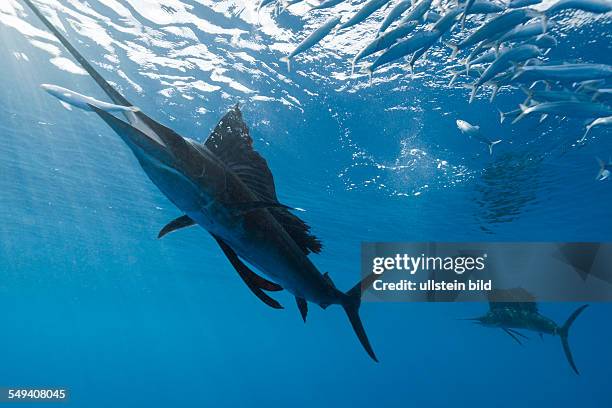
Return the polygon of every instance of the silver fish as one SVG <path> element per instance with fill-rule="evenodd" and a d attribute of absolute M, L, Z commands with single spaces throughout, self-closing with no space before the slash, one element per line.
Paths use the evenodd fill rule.
<path fill-rule="evenodd" d="M 451 58 L 455 56 L 459 50 L 475 45 L 483 41 L 492 39 L 497 35 L 502 35 L 518 25 L 526 22 L 536 17 L 541 16 L 541 13 L 530 9 L 514 9 L 506 12 L 488 21 L 469 36 L 457 44 L 446 44 L 453 50 Z M 545 19 L 542 24 L 545 26 Z"/>
<path fill-rule="evenodd" d="M 550 16 L 560 11 L 568 9 L 575 9 L 597 14 L 603 14 L 612 11 L 612 2 L 608 0 L 560 0 L 544 11 L 546 14 Z"/>
<path fill-rule="evenodd" d="M 391 0 L 370 0 L 365 3 L 361 9 L 345 22 L 338 27 L 337 31 L 351 27 L 358 24 L 362 22 L 379 9 Z"/>
<path fill-rule="evenodd" d="M 528 107 L 522 104 L 520 106 L 522 112 L 518 117 L 514 119 L 513 124 L 527 116 L 534 113 L 545 115 L 545 116 L 550 114 L 558 116 L 577 117 L 590 118 L 608 116 L 612 115 L 612 108 L 602 104 L 589 102 L 588 103 L 577 101 L 558 101 L 556 102 L 548 102 L 542 103 Z"/>
<path fill-rule="evenodd" d="M 356 55 L 352 61 L 352 74 L 354 71 L 354 67 L 357 61 L 377 52 L 389 48 L 400 39 L 404 37 L 414 30 L 419 23 L 412 21 L 401 25 L 392 30 L 391 30 L 376 38 L 371 42 Z"/>
<path fill-rule="evenodd" d="M 326 0 L 317 5 L 312 7 L 311 10 L 319 10 L 333 7 L 345 1 L 346 0 Z"/>
<path fill-rule="evenodd" d="M 387 14 L 380 26 L 378 30 L 379 34 L 383 32 L 389 27 L 393 24 L 393 22 L 400 18 L 403 13 L 410 8 L 412 4 L 412 0 L 402 0 L 395 5 Z"/>
<path fill-rule="evenodd" d="M 500 117 L 500 124 L 504 122 L 506 118 L 514 118 L 520 115 L 522 111 L 519 109 L 511 110 L 513 111 L 503 112 L 504 111 L 498 109 Z"/>
<path fill-rule="evenodd" d="M 597 161 L 599 165 L 599 169 L 598 173 L 595 178 L 598 181 L 602 181 L 607 179 L 610 177 L 612 169 L 612 160 L 609 160 L 607 164 L 602 160 L 598 158 L 596 158 Z"/>
<path fill-rule="evenodd" d="M 581 92 L 583 91 L 588 92 L 596 90 L 597 88 L 605 85 L 606 81 L 605 79 L 593 79 L 595 80 L 590 80 L 580 81 L 576 90 L 577 92 Z"/>
<path fill-rule="evenodd" d="M 604 101 L 608 104 L 612 99 L 612 88 L 598 88 L 600 89 L 595 89 L 591 98 L 592 101 Z"/>
<path fill-rule="evenodd" d="M 497 40 L 498 43 L 509 42 L 514 42 L 523 40 L 541 35 L 545 33 L 545 29 L 540 22 L 533 22 L 525 24 L 516 27 L 508 32 L 502 36 Z"/>
<path fill-rule="evenodd" d="M 468 15 L 475 14 L 473 15 L 482 14 L 488 14 L 499 13 L 505 10 L 503 6 L 487 0 L 475 0 L 468 13 Z"/>
<path fill-rule="evenodd" d="M 529 66 L 525 66 L 517 69 L 512 79 L 521 78 L 523 81 L 528 80 L 533 82 L 542 80 L 547 81 L 570 82 L 570 83 L 588 80 L 601 79 L 612 77 L 612 65 L 584 63 L 580 64 L 544 65 Z"/>
<path fill-rule="evenodd" d="M 301 53 L 312 47 L 322 40 L 326 36 L 327 36 L 340 21 L 341 17 L 332 17 L 323 24 L 302 41 L 288 56 L 281 58 L 281 62 L 286 62 L 289 72 L 291 68 L 290 62 L 292 58 Z"/>
<path fill-rule="evenodd" d="M 475 1 L 476 0 L 468 0 L 466 3 L 463 14 L 461 20 L 461 29 L 464 30 L 466 18 L 472 7 Z"/>
<path fill-rule="evenodd" d="M 465 61 L 466 73 L 469 73 L 470 67 L 474 65 L 484 64 L 487 63 L 492 62 L 497 58 L 498 52 L 495 48 L 491 48 L 486 51 L 478 57 L 473 59 L 466 59 Z"/>
<path fill-rule="evenodd" d="M 463 70 L 451 71 L 452 76 L 450 81 L 449 82 L 449 86 L 452 86 L 460 75 L 463 73 L 465 73 L 468 77 L 473 78 L 477 80 L 482 74 L 483 71 L 484 73 L 484 69 L 479 69 L 479 67 L 477 67 L 469 72 L 465 72 L 461 71 Z"/>
<path fill-rule="evenodd" d="M 507 7 L 511 9 L 514 8 L 520 8 L 538 4 L 542 2 L 542 0 L 511 0 Z"/>
<path fill-rule="evenodd" d="M 530 89 L 523 87 L 521 88 L 527 97 L 524 103 L 532 101 L 543 102 L 568 101 L 580 101 L 587 102 L 591 101 L 591 97 L 587 94 L 565 90 L 542 90 Z"/>
<path fill-rule="evenodd" d="M 458 17 L 462 10 L 461 8 L 457 7 L 452 9 L 451 9 L 434 24 L 432 30 L 438 32 L 440 37 L 442 36 L 453 27 L 456 22 L 457 17 Z M 431 47 L 435 42 L 435 40 L 429 44 L 414 53 L 409 63 L 410 71 L 414 73 L 414 66 L 417 60 L 423 56 Z"/>
<path fill-rule="evenodd" d="M 466 17 L 470 15 L 488 14 L 497 13 L 504 11 L 504 7 L 500 5 L 487 0 L 468 0 L 465 6 L 465 11 L 462 16 L 461 23 L 461 29 L 464 29 Z"/>
<path fill-rule="evenodd" d="M 555 38 L 548 34 L 543 34 L 538 36 L 533 39 L 529 40 L 529 43 L 531 43 L 537 46 L 542 49 L 550 49 L 557 46 L 558 44 L 557 40 Z"/>
<path fill-rule="evenodd" d="M 498 74 L 509 68 L 514 64 L 538 57 L 542 55 L 541 50 L 536 46 L 528 44 L 524 44 L 514 48 L 510 48 L 502 52 L 493 63 L 491 63 L 476 83 L 472 84 L 472 91 L 469 102 L 471 103 L 476 95 L 478 88 L 493 78 Z"/>
<path fill-rule="evenodd" d="M 415 2 L 410 10 L 407 15 L 400 20 L 400 24 L 410 21 L 416 21 L 421 19 L 426 12 L 430 9 L 433 0 L 422 0 L 418 2 Z"/>
<path fill-rule="evenodd" d="M 433 29 L 439 31 L 442 35 L 452 29 L 456 22 L 457 18 L 462 11 L 462 7 L 455 7 L 450 9 L 434 24 Z"/>
<path fill-rule="evenodd" d="M 533 86 L 535 83 L 528 80 L 524 80 L 521 78 L 515 79 L 513 80 L 514 73 L 511 71 L 507 71 L 498 75 L 491 80 L 487 82 L 487 85 L 491 85 L 493 88 L 493 92 L 489 101 L 492 102 L 497 94 L 500 88 L 511 85 L 515 86 L 516 85 Z"/>
<path fill-rule="evenodd" d="M 456 124 L 459 130 L 465 135 L 471 138 L 473 138 L 487 145 L 491 156 L 493 153 L 493 147 L 497 144 L 501 143 L 502 139 L 493 141 L 488 138 L 481 133 L 479 126 L 472 125 L 466 121 L 462 120 L 457 120 Z"/>
<path fill-rule="evenodd" d="M 594 120 L 588 125 L 586 126 L 586 130 L 584 135 L 580 141 L 582 141 L 585 139 L 592 128 L 598 126 L 608 126 L 612 125 L 612 116 L 608 116 L 606 117 L 601 117 Z"/>
<path fill-rule="evenodd" d="M 422 19 L 424 23 L 434 23 L 438 22 L 441 18 L 442 16 L 438 13 L 436 11 L 429 9 L 424 15 Z"/>
<path fill-rule="evenodd" d="M 422 48 L 431 44 L 439 38 L 440 34 L 437 30 L 433 31 L 420 31 L 408 39 L 398 42 L 384 52 L 367 70 L 370 75 L 379 67 L 417 51 Z"/>

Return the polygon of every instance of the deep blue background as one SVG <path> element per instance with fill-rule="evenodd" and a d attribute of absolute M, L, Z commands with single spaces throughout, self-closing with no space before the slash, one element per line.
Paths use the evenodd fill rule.
<path fill-rule="evenodd" d="M 478 327 L 456 319 L 485 312 L 485 304 L 364 304 L 360 313 L 381 363 L 372 364 L 357 342 L 341 309 L 332 307 L 325 312 L 313 306 L 304 326 L 289 294 L 278 295 L 286 310 L 271 310 L 250 294 L 206 232 L 193 228 L 156 240 L 158 229 L 180 214 L 147 179 L 130 152 L 112 132 L 91 113 L 66 110 L 38 87 L 42 83 L 52 83 L 104 98 L 91 79 L 59 70 L 48 62 L 50 57 L 4 21 L 0 26 L 0 312 L 3 329 L 0 338 L 0 386 L 64 386 L 72 391 L 70 406 L 266 406 L 513 407 L 517 406 L 604 407 L 612 405 L 612 325 L 610 305 L 593 305 L 575 322 L 570 339 L 581 377 L 571 373 L 557 338 L 534 338 L 521 348 L 502 332 Z M 143 88 L 139 93 L 113 70 L 101 69 L 142 110 L 186 136 L 203 140 L 222 114 L 240 100 L 258 150 L 269 161 L 282 202 L 307 210 L 301 214 L 325 244 L 324 252 L 312 258 L 321 271 L 329 271 L 339 287 L 350 288 L 358 277 L 360 241 L 499 240 L 610 240 L 612 184 L 595 181 L 596 158 L 612 155 L 611 132 L 599 129 L 582 149 L 571 146 L 583 133 L 583 122 L 552 120 L 540 125 L 530 118 L 516 126 L 500 125 L 496 108 L 514 109 L 523 96 L 519 91 L 506 91 L 491 105 L 485 97 L 468 106 L 466 89 L 445 87 L 447 80 L 436 73 L 449 53 L 440 46 L 412 80 L 401 66 L 377 75 L 371 88 L 364 77 L 346 81 L 336 75 L 349 71 L 346 55 L 317 50 L 293 63 L 296 71 L 288 74 L 271 37 L 259 34 L 258 27 L 193 2 L 191 13 L 226 28 L 238 27 L 246 32 L 241 38 L 262 46 L 247 48 L 225 36 L 194 30 L 229 72 L 224 73 L 255 92 L 244 93 L 191 66 L 184 70 L 138 61 L 116 43 L 140 42 L 158 55 L 185 61 L 154 41 L 163 28 L 128 8 L 138 21 L 153 31 L 134 38 L 116 28 L 128 24 L 99 1 L 88 1 L 92 9 L 80 10 L 73 1 L 51 2 L 66 25 L 67 35 L 91 61 L 108 63 L 99 44 L 74 29 L 89 18 L 99 22 L 113 40 L 121 71 Z M 573 27 L 567 20 L 557 32 L 562 45 L 549 56 L 552 60 L 612 63 L 609 19 L 587 20 Z M 174 91 L 169 97 L 157 93 L 168 86 L 146 74 L 189 76 L 220 86 L 212 93 Z M 459 117 L 480 126 L 491 138 L 505 139 L 491 158 L 483 145 L 465 139 L 454 126 Z M 576 308 L 576 304 L 543 305 L 541 311 L 560 323 Z M 296 16 L 282 15 L 278 26 L 295 31 L 297 40 L 303 23 Z M 230 56 L 243 51 L 255 60 L 239 68 Z M 30 13 L 17 12 L 21 19 L 42 28 Z M 185 47 L 177 37 L 170 49 Z"/>

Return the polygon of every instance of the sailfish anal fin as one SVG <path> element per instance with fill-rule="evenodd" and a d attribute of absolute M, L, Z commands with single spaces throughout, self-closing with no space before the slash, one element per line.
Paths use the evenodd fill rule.
<path fill-rule="evenodd" d="M 271 307 L 277 309 L 283 309 L 283 307 L 280 303 L 263 292 L 263 290 L 274 291 L 279 291 L 283 289 L 277 284 L 269 281 L 256 274 L 240 260 L 238 256 L 231 247 L 220 238 L 214 235 L 212 236 L 217 242 L 228 259 L 239 275 L 248 287 L 262 302 Z"/>
<path fill-rule="evenodd" d="M 295 297 L 297 305 L 301 315 L 304 322 L 306 322 L 307 315 L 308 311 L 308 306 L 307 302 L 304 298 L 296 297 Z"/>
<path fill-rule="evenodd" d="M 234 251 L 223 241 L 219 237 L 213 236 L 220 246 L 226 256 L 230 262 L 249 286 L 263 290 L 270 291 L 280 291 L 284 289 L 281 286 L 258 275 L 242 262 Z M 177 230 L 195 225 L 197 223 L 187 215 L 183 215 L 170 222 L 160 230 L 158 238 L 161 238 L 166 235 Z"/>
<path fill-rule="evenodd" d="M 172 221 L 163 227 L 160 231 L 157 238 L 159 239 L 170 233 L 180 229 L 192 226 L 196 224 L 189 216 L 185 215 L 177 218 Z"/>

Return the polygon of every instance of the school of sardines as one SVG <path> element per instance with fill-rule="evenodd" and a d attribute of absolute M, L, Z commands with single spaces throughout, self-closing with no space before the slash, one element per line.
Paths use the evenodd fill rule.
<path fill-rule="evenodd" d="M 607 82 L 612 76 L 612 66 L 594 63 L 555 63 L 545 62 L 548 53 L 558 42 L 548 31 L 556 15 L 563 10 L 577 10 L 600 15 L 612 11 L 612 0 L 559 0 L 546 7 L 541 0 L 509 0 L 504 3 L 487 0 L 468 0 L 464 2 L 423 0 L 368 0 L 351 16 L 337 15 L 329 19 L 306 37 L 291 53 L 282 59 L 290 71 L 292 58 L 319 43 L 325 37 L 363 22 L 377 11 L 385 8 L 385 15 L 375 36 L 352 60 L 352 75 L 356 66 L 368 57 L 372 60 L 362 68 L 371 76 L 382 66 L 406 58 L 411 72 L 417 60 L 437 43 L 442 43 L 451 50 L 451 59 L 462 53 L 466 56 L 456 64 L 444 69 L 452 73 L 451 86 L 459 75 L 465 75 L 471 82 L 470 103 L 482 87 L 492 87 L 491 102 L 501 87 L 512 86 L 521 88 L 528 96 L 516 111 L 500 112 L 502 122 L 509 117 L 514 123 L 529 115 L 540 115 L 541 121 L 550 116 L 582 118 L 587 120 L 583 141 L 593 127 L 612 125 L 612 91 Z M 262 0 L 258 8 L 275 4 L 277 13 L 296 3 L 311 3 L 304 0 Z M 308 11 L 330 8 L 348 0 L 323 0 Z M 477 132 L 478 128 L 463 121 L 456 121 L 460 130 L 468 134 Z M 459 31 L 460 42 L 452 42 L 445 40 L 455 27 Z M 495 142 L 485 140 L 491 150 Z M 466 20 L 475 28 L 467 30 Z"/>

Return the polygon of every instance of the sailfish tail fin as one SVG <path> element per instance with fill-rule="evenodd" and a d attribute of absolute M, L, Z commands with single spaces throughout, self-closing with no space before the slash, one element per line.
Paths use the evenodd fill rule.
<path fill-rule="evenodd" d="M 579 372 L 575 364 L 571 351 L 568 340 L 569 329 L 575 320 L 582 312 L 588 305 L 583 305 L 574 311 L 559 330 L 558 333 L 561 340 L 564 352 L 567 359 L 574 372 L 579 375 Z"/>
<path fill-rule="evenodd" d="M 133 105 L 125 98 L 106 81 L 93 67 L 70 43 L 60 32 L 40 11 L 32 2 L 31 0 L 23 0 L 32 11 L 72 55 L 77 61 L 88 73 L 111 99 L 116 105 L 131 106 Z"/>
<path fill-rule="evenodd" d="M 350 290 L 346 294 L 345 299 L 342 305 L 353 328 L 361 344 L 370 357 L 376 362 L 378 362 L 378 360 L 367 336 L 359 315 L 359 310 L 361 303 L 362 287 L 369 286 L 378 275 L 371 274 L 358 283 Z"/>

